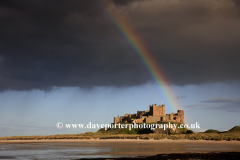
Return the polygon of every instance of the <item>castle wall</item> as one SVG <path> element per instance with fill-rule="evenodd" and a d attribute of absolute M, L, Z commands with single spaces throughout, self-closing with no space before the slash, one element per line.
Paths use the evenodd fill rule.
<path fill-rule="evenodd" d="M 137 111 L 137 114 L 125 114 L 124 116 L 120 117 L 114 117 L 114 124 L 116 124 L 122 122 L 126 122 L 135 123 L 133 122 L 140 123 L 156 123 L 160 121 L 161 122 L 173 122 L 184 123 L 184 111 L 179 109 L 177 113 L 166 114 L 165 116 L 165 105 L 160 105 L 158 106 L 155 104 L 152 105 L 150 105 L 150 110 L 144 111 Z"/>
<path fill-rule="evenodd" d="M 163 111 L 162 115 L 165 115 L 165 105 L 163 103 L 162 108 L 162 113 Z"/>
<path fill-rule="evenodd" d="M 157 106 L 156 104 L 155 104 L 151 105 L 150 106 L 150 115 L 153 116 L 165 115 L 165 105 L 160 106 L 162 105 Z"/>
<path fill-rule="evenodd" d="M 154 122 L 155 123 L 159 121 L 160 121 L 161 116 L 148 116 L 145 121 L 145 123 L 150 123 Z"/>
<path fill-rule="evenodd" d="M 184 123 L 184 110 L 178 110 L 178 113 L 177 113 L 180 118 L 180 123 Z"/>
<path fill-rule="evenodd" d="M 132 115 L 135 115 L 133 114 L 125 114 L 124 117 L 128 117 Z"/>
<path fill-rule="evenodd" d="M 172 113 L 170 114 L 169 115 L 169 120 L 173 120 L 173 113 Z"/>
<path fill-rule="evenodd" d="M 167 121 L 168 120 L 168 116 L 166 115 L 162 116 L 161 115 L 160 121 L 163 122 Z"/>
<path fill-rule="evenodd" d="M 143 123 L 143 120 L 145 119 L 138 119 L 137 118 L 136 123 Z"/>
<path fill-rule="evenodd" d="M 120 123 L 121 122 L 121 118 L 119 117 L 114 117 L 114 124 Z"/>

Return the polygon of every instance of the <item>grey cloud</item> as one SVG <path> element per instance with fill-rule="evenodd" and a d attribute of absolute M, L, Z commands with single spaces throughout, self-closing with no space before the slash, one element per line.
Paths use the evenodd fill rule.
<path fill-rule="evenodd" d="M 97 1 L 93 3 L 87 0 L 59 1 L 33 1 L 1 0 L 0 5 L 0 54 L 0 90 L 21 90 L 40 89 L 47 90 L 53 87 L 70 86 L 88 87 L 99 86 L 130 86 L 144 84 L 151 80 L 138 58 L 106 15 L 105 8 L 110 6 L 114 10 L 118 10 L 120 15 L 126 19 L 146 45 L 161 69 L 168 78 L 169 83 L 178 85 L 197 84 L 212 82 L 224 82 L 239 81 L 240 55 L 239 39 L 240 33 L 240 24 L 237 4 L 232 1 L 197 1 L 187 0 L 178 2 L 174 1 Z"/>
<path fill-rule="evenodd" d="M 221 97 L 219 98 L 212 98 L 204 100 L 201 102 L 208 103 L 236 103 L 240 104 L 240 98 L 231 98 Z"/>
<path fill-rule="evenodd" d="M 232 112 L 240 112 L 240 98 L 231 98 L 223 97 L 220 97 L 216 98 L 212 98 L 201 101 L 203 103 L 197 104 L 196 104 L 185 106 L 186 108 L 199 109 L 207 109 L 222 110 Z"/>
<path fill-rule="evenodd" d="M 186 98 L 186 96 L 177 96 L 177 99 L 181 99 Z"/>
<path fill-rule="evenodd" d="M 193 105 L 182 106 L 185 108 L 189 108 L 200 109 L 204 107 L 208 107 L 206 105 L 196 104 L 191 104 Z"/>

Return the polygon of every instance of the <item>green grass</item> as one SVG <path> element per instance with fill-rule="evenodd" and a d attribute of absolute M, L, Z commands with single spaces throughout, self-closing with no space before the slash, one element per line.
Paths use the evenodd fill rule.
<path fill-rule="evenodd" d="M 219 131 L 218 130 L 208 129 L 210 130 L 207 130 L 203 133 L 219 133 Z"/>
<path fill-rule="evenodd" d="M 237 126 L 233 127 L 233 128 L 228 131 L 230 132 L 240 132 L 240 126 Z"/>

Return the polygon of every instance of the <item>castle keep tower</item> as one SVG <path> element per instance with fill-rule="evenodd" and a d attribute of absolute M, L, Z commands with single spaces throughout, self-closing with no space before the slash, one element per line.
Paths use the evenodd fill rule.
<path fill-rule="evenodd" d="M 160 105 L 158 106 L 155 104 L 151 105 L 150 106 L 150 116 L 158 116 L 165 115 L 165 105 Z"/>
<path fill-rule="evenodd" d="M 184 123 L 184 110 L 178 110 L 177 116 L 178 115 L 180 120 L 179 121 L 180 123 Z"/>

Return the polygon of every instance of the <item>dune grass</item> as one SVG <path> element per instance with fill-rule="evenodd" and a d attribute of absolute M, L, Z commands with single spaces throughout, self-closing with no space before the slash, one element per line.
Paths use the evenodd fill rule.
<path fill-rule="evenodd" d="M 209 129 L 204 132 L 205 133 L 219 133 L 219 131 L 217 130 Z"/>
<path fill-rule="evenodd" d="M 37 140 L 58 139 L 151 139 L 158 140 L 163 139 L 182 140 L 186 139 L 191 140 L 213 140 L 218 141 L 225 140 L 229 141 L 234 140 L 240 141 L 240 132 L 236 132 L 218 133 L 204 133 L 184 134 L 179 134 L 173 135 L 175 134 L 170 135 L 164 134 L 139 134 L 133 133 L 135 134 L 130 133 L 126 134 L 118 133 L 102 133 L 94 132 L 96 133 L 90 132 L 86 132 L 88 133 L 76 134 L 64 134 L 60 135 L 40 136 L 20 136 L 4 137 L 0 137 L 0 140 Z"/>
<path fill-rule="evenodd" d="M 4 137 L 0 137 L 0 141 L 3 140 L 38 140 L 59 139 L 151 139 L 158 140 L 162 139 L 183 140 L 211 140 L 220 141 L 225 140 L 230 141 L 234 140 L 236 141 L 240 141 L 240 126 L 235 126 L 227 132 L 223 133 L 215 130 L 211 130 L 205 133 L 194 133 L 191 131 L 181 132 L 179 133 L 167 134 L 151 133 L 153 132 L 145 129 L 135 129 L 129 130 L 128 128 L 118 129 L 113 129 L 109 128 L 108 130 L 102 129 L 96 132 L 89 132 L 78 134 L 64 134 L 60 135 L 60 134 L 55 135 L 43 136 L 20 136 Z M 190 134 L 187 133 L 189 132 Z"/>

